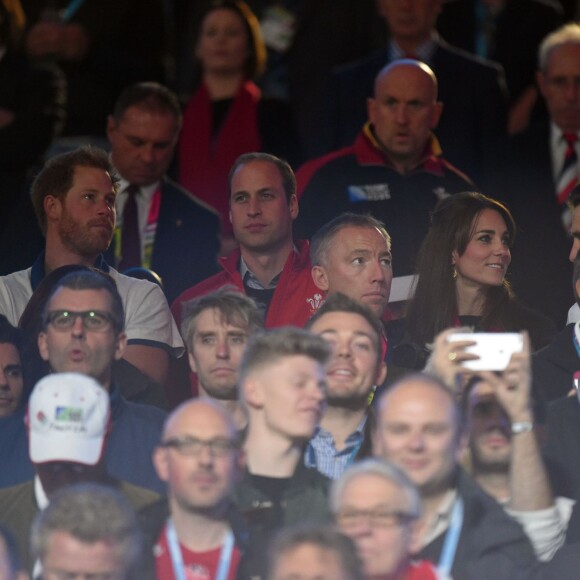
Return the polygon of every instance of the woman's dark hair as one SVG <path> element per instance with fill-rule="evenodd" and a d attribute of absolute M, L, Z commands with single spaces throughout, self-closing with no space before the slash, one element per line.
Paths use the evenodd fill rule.
<path fill-rule="evenodd" d="M 259 77 L 265 70 L 267 54 L 265 44 L 261 35 L 259 22 L 255 15 L 247 4 L 241 0 L 214 0 L 207 8 L 202 15 L 199 26 L 196 43 L 198 43 L 200 38 L 203 25 L 208 14 L 217 10 L 225 9 L 230 10 L 235 13 L 240 17 L 244 24 L 248 40 L 249 54 L 245 64 L 244 71 L 246 79 L 251 79 Z"/>
<path fill-rule="evenodd" d="M 477 221 L 482 211 L 489 209 L 497 212 L 505 222 L 508 231 L 510 247 L 513 244 L 516 228 L 513 218 L 507 207 L 498 201 L 479 193 L 466 192 L 450 196 L 440 201 L 432 212 L 430 229 L 423 242 L 419 253 L 416 271 L 418 276 L 413 298 L 409 302 L 407 310 L 407 330 L 412 341 L 422 345 L 431 342 L 436 335 L 443 330 L 454 325 L 457 315 L 457 297 L 452 254 L 456 250 L 460 257 L 464 252 L 474 232 Z M 504 280 L 501 286 L 489 286 L 482 289 L 485 294 L 485 299 L 481 324 L 481 328 L 501 327 L 499 312 L 508 300 L 513 298 L 508 281 Z"/>

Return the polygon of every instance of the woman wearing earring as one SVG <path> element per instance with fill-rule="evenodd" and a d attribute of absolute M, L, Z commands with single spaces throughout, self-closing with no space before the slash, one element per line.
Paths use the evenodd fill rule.
<path fill-rule="evenodd" d="M 427 346 L 439 332 L 450 327 L 469 326 L 480 332 L 518 332 L 527 329 L 534 350 L 546 345 L 552 337 L 555 330 L 550 320 L 541 314 L 526 307 L 516 300 L 506 278 L 511 259 L 510 249 L 515 237 L 515 223 L 507 207 L 495 200 L 478 193 L 453 194 L 439 202 L 432 214 L 432 224 L 420 250 L 417 266 L 418 279 L 413 296 L 408 305 L 405 326 L 407 339 L 398 348 L 399 354 L 406 352 L 408 362 L 408 347 L 413 345 L 415 354 L 425 354 Z M 417 356 L 414 364 L 401 365 L 422 368 L 426 358 Z"/>
<path fill-rule="evenodd" d="M 266 49 L 260 33 L 258 19 L 242 0 L 217 0 L 212 2 L 202 17 L 195 50 L 196 82 L 195 89 L 185 108 L 183 124 L 178 150 L 179 182 L 195 195 L 217 210 L 221 217 L 222 231 L 226 243 L 221 250 L 227 250 L 232 233 L 229 218 L 229 196 L 227 180 L 230 167 L 240 154 L 256 151 L 264 151 L 284 158 L 293 164 L 299 160 L 298 141 L 292 119 L 292 113 L 286 104 L 274 99 L 264 98 L 254 80 L 260 76 L 266 64 Z"/>

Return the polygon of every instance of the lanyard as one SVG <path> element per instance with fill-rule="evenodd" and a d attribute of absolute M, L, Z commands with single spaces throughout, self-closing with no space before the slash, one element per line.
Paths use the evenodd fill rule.
<path fill-rule="evenodd" d="M 453 506 L 450 525 L 446 534 L 442 550 L 438 567 L 439 572 L 445 576 L 449 576 L 452 568 L 463 523 L 464 509 L 463 500 L 457 496 Z"/>
<path fill-rule="evenodd" d="M 167 520 L 166 531 L 166 537 L 173 568 L 174 580 L 186 580 L 182 553 L 179 544 L 175 528 L 171 518 Z M 234 545 L 234 535 L 230 528 L 226 535 L 220 554 L 219 561 L 214 579 L 217 580 L 227 580 L 230 568 Z"/>
<path fill-rule="evenodd" d="M 158 220 L 160 211 L 161 199 L 161 190 L 159 186 L 153 194 L 146 224 L 144 230 L 140 231 L 140 237 L 142 237 L 143 255 L 142 266 L 147 269 L 151 269 L 152 258 Z M 116 265 L 120 262 L 121 258 L 122 236 L 122 228 L 117 225 L 115 229 L 113 243 Z"/>

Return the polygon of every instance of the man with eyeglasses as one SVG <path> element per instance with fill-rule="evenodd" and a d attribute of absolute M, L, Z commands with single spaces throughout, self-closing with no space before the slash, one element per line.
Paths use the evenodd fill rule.
<path fill-rule="evenodd" d="M 27 413 L 28 453 L 34 468 L 34 478 L 21 484 L 0 490 L 0 523 L 11 531 L 19 545 L 19 551 L 28 570 L 32 571 L 34 563 L 29 551 L 29 539 L 31 526 L 37 514 L 46 508 L 59 490 L 77 483 L 94 482 L 114 488 L 121 492 L 134 508 L 138 509 L 155 501 L 159 497 L 155 493 L 114 478 L 108 473 L 104 458 L 104 451 L 110 424 L 110 408 L 108 395 L 94 379 L 77 373 L 55 373 L 41 379 L 35 387 L 31 395 Z"/>
<path fill-rule="evenodd" d="M 52 372 L 78 372 L 94 378 L 108 394 L 111 406 L 112 421 L 110 434 L 105 452 L 105 460 L 110 473 L 120 479 L 159 492 L 163 492 L 163 487 L 152 466 L 151 454 L 158 442 L 166 413 L 160 409 L 152 406 L 128 402 L 124 399 L 112 377 L 112 363 L 122 357 L 126 346 L 123 305 L 114 282 L 104 274 L 96 271 L 80 270 L 65 275 L 56 285 L 48 297 L 42 316 L 42 326 L 38 338 L 39 354 L 49 365 Z M 4 446 L 0 451 L 0 464 L 7 466 L 15 463 L 19 468 L 26 458 L 15 456 Z M 14 480 L 9 468 L 0 470 L 0 486 L 13 485 L 24 480 Z M 23 425 L 13 438 L 17 441 L 25 436 Z M 27 477 L 32 477 L 33 473 L 31 465 Z"/>
<path fill-rule="evenodd" d="M 431 563 L 425 560 L 411 562 L 411 555 L 417 547 L 418 520 L 421 513 L 421 502 L 418 490 L 405 474 L 390 462 L 368 459 L 350 467 L 333 484 L 330 494 L 331 507 L 340 530 L 355 542 L 362 560 L 367 580 L 382 578 L 413 580 L 434 580 L 441 577 Z"/>
<path fill-rule="evenodd" d="M 0 315 L 0 420 L 13 414 L 21 405 L 24 394 L 24 385 L 21 360 L 21 351 L 23 344 L 23 340 L 19 330 L 12 326 L 8 321 L 5 316 Z"/>
<path fill-rule="evenodd" d="M 237 430 L 232 417 L 227 410 L 214 401 L 205 398 L 185 402 L 170 415 L 165 424 L 161 440 L 152 457 L 159 477 L 167 484 L 167 497 L 141 511 L 140 516 L 146 539 L 146 557 L 152 561 L 143 567 L 150 570 L 151 577 L 166 580 L 186 578 L 209 578 L 223 580 L 235 578 L 244 544 L 245 533 L 241 518 L 232 503 L 231 496 L 234 485 L 238 482 L 242 468 L 242 454 Z"/>
<path fill-rule="evenodd" d="M 518 523 L 508 516 L 500 505 L 483 491 L 458 464 L 465 446 L 465 436 L 462 417 L 453 394 L 444 384 L 434 377 L 423 374 L 407 375 L 391 386 L 380 398 L 377 410 L 377 422 L 374 440 L 376 456 L 390 461 L 402 470 L 418 488 L 423 505 L 415 555 L 436 562 L 440 572 L 459 580 L 467 578 L 507 578 L 536 561 L 532 546 Z"/>

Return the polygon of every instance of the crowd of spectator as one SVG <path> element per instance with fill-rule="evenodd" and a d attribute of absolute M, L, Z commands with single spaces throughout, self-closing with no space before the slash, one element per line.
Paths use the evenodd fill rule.
<path fill-rule="evenodd" d="M 577 1 L 542 0 L 0 0 L 0 447 L 0 580 L 91 578 L 114 580 L 488 580 L 573 580 L 580 569 L 580 27 Z"/>

